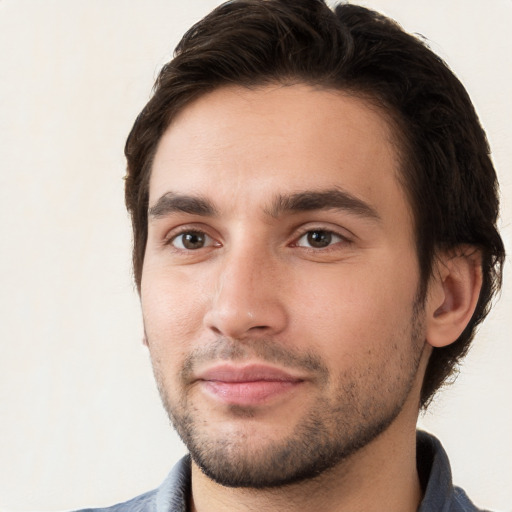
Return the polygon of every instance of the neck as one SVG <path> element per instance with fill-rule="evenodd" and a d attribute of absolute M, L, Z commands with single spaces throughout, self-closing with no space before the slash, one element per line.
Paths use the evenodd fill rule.
<path fill-rule="evenodd" d="M 325 512 L 361 511 L 368 512 L 387 510 L 398 512 L 411 512 L 416 511 L 421 500 L 421 490 L 416 468 L 416 446 L 415 423 L 406 426 L 399 418 L 382 434 L 347 460 L 316 478 L 283 487 L 267 489 L 230 488 L 217 484 L 203 474 L 196 465 L 192 463 L 192 512 L 262 511 L 303 512 L 321 509 Z"/>

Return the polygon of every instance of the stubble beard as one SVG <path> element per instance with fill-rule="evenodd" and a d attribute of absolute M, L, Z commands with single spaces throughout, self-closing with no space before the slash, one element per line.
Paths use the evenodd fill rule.
<path fill-rule="evenodd" d="M 165 377 L 154 360 L 153 367 L 161 398 L 173 426 L 187 447 L 193 460 L 204 474 L 219 484 L 229 487 L 241 487 L 258 489 L 285 486 L 316 477 L 345 461 L 375 439 L 389 427 L 400 413 L 414 385 L 424 347 L 423 325 L 418 305 L 415 304 L 410 324 L 410 351 L 400 356 L 392 353 L 398 346 L 390 341 L 392 348 L 387 349 L 388 361 L 373 357 L 373 365 L 348 369 L 338 377 L 337 391 L 332 399 L 321 394 L 286 438 L 278 440 L 270 440 L 260 446 L 254 446 L 263 439 L 253 439 L 245 432 L 215 437 L 211 433 L 205 412 L 197 409 L 184 390 L 179 400 L 171 401 Z M 221 338 L 205 350 L 190 355 L 183 368 L 180 380 L 185 383 L 194 363 L 204 360 L 223 359 L 241 361 L 255 355 L 268 362 L 277 362 L 289 367 L 313 370 L 318 377 L 317 383 L 326 387 L 332 378 L 323 362 L 314 354 L 296 354 L 280 347 L 270 340 L 259 340 L 253 345 Z M 230 411 L 233 417 L 252 417 L 255 411 L 250 407 L 231 406 Z"/>

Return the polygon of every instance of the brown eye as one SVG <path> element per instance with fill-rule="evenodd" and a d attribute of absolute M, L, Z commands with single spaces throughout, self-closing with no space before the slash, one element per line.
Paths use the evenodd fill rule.
<path fill-rule="evenodd" d="M 333 243 L 337 243 L 343 240 L 342 237 L 330 231 L 324 230 L 311 230 L 301 236 L 297 243 L 298 246 L 305 247 L 320 249 L 325 248 L 333 244 Z"/>
<path fill-rule="evenodd" d="M 307 240 L 309 244 L 313 247 L 320 248 L 330 245 L 332 239 L 332 235 L 330 232 L 322 231 L 312 231 L 307 234 Z"/>
<path fill-rule="evenodd" d="M 189 250 L 196 250 L 208 246 L 212 244 L 212 240 L 209 236 L 202 232 L 194 231 L 188 231 L 180 234 L 173 238 L 172 245 L 178 249 Z"/>

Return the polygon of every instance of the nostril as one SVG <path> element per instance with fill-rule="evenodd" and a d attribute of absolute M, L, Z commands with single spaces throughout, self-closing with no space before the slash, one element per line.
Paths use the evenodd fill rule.
<path fill-rule="evenodd" d="M 250 332 L 254 335 L 262 336 L 271 333 L 279 332 L 286 326 L 286 313 L 280 302 L 274 297 L 272 301 L 265 297 L 258 296 L 259 290 L 254 294 L 245 287 L 238 287 L 234 289 L 226 285 L 212 301 L 205 313 L 203 320 L 204 325 L 209 331 L 217 336 L 223 336 L 235 339 L 241 339 Z"/>

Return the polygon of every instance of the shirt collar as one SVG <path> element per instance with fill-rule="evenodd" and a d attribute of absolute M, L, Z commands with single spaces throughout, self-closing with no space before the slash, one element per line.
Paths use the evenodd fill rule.
<path fill-rule="evenodd" d="M 187 512 L 189 498 L 191 491 L 191 463 L 190 456 L 188 455 L 178 461 L 162 484 L 158 489 L 156 496 L 155 505 L 156 512 Z"/>

